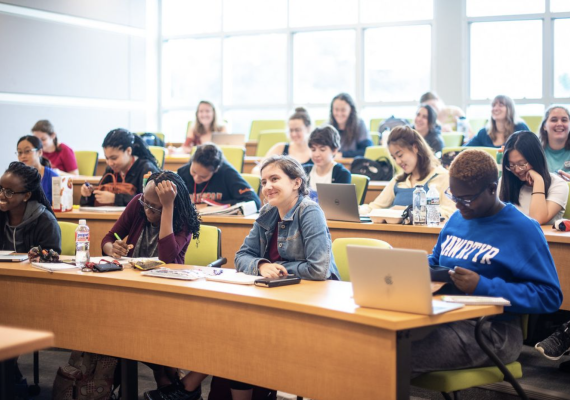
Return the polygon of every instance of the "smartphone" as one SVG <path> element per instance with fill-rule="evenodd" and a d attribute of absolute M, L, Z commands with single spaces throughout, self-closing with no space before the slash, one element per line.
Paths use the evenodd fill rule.
<path fill-rule="evenodd" d="M 255 281 L 254 284 L 256 286 L 271 288 L 272 287 L 284 286 L 296 284 L 300 283 L 301 279 L 295 275 L 288 275 L 286 276 L 282 276 L 278 278 L 262 278 Z"/>
<path fill-rule="evenodd" d="M 557 174 L 564 180 L 568 182 L 570 181 L 570 180 L 566 175 L 562 174 L 560 170 L 556 172 L 558 173 Z"/>
<path fill-rule="evenodd" d="M 436 265 L 438 266 L 430 266 L 430 271 L 431 281 L 434 282 L 442 282 L 451 283 L 452 281 L 448 271 L 452 270 L 448 267 Z"/>

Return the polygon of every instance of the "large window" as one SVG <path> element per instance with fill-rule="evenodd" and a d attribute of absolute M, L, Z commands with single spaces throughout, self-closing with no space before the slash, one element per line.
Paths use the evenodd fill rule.
<path fill-rule="evenodd" d="M 161 97 L 161 126 L 169 141 L 183 141 L 188 120 L 193 120 L 196 104 L 202 99 L 213 101 L 232 132 L 247 133 L 252 119 L 286 119 L 297 106 L 306 106 L 315 120 L 327 118 L 331 98 L 341 92 L 347 92 L 353 96 L 360 110 L 369 110 L 363 114 L 375 118 L 388 116 L 396 109 L 413 110 L 420 94 L 431 88 L 433 0 L 402 0 L 396 3 L 392 0 L 207 0 L 162 0 Z"/>

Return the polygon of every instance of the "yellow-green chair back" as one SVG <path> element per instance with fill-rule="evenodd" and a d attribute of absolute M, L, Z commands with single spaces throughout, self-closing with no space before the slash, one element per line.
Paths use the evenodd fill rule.
<path fill-rule="evenodd" d="M 348 259 L 346 247 L 348 245 L 354 245 L 384 248 L 391 248 L 392 246 L 386 242 L 378 239 L 362 238 L 336 238 L 332 244 L 332 252 L 342 281 L 350 281 L 350 278 L 348 266 Z"/>
<path fill-rule="evenodd" d="M 570 182 L 568 182 L 568 200 L 566 203 L 566 209 L 564 212 L 564 218 L 569 219 L 570 219 Z"/>
<path fill-rule="evenodd" d="M 285 120 L 252 120 L 249 136 L 250 141 L 259 141 L 259 134 L 264 130 L 271 130 L 275 129 L 280 130 L 284 130 L 287 128 L 287 124 Z"/>
<path fill-rule="evenodd" d="M 163 169 L 165 158 L 166 151 L 164 147 L 158 146 L 148 146 L 149 150 L 154 157 L 156 158 L 158 167 L 161 169 Z"/>
<path fill-rule="evenodd" d="M 444 147 L 442 150 L 442 154 L 446 154 L 446 153 L 454 151 L 455 152 L 460 152 L 464 150 L 471 149 L 476 149 L 484 151 L 491 155 L 496 161 L 497 154 L 499 149 L 498 148 L 488 147 L 478 147 L 474 146 L 470 147 L 463 147 L 457 146 L 459 147 Z"/>
<path fill-rule="evenodd" d="M 257 147 L 256 154 L 257 157 L 264 157 L 267 153 L 271 147 L 278 143 L 283 142 L 288 142 L 288 137 L 284 130 L 277 130 L 273 131 L 263 131 L 259 134 Z"/>
<path fill-rule="evenodd" d="M 474 119 L 469 119 L 469 124 L 473 133 L 475 134 L 486 125 L 487 121 L 487 119 L 483 118 L 476 118 Z"/>
<path fill-rule="evenodd" d="M 374 118 L 370 120 L 370 132 L 378 132 L 379 127 L 385 119 L 381 118 Z"/>
<path fill-rule="evenodd" d="M 327 119 L 319 119 L 314 121 L 314 125 L 315 127 L 319 127 L 327 123 L 328 123 L 329 120 Z"/>
<path fill-rule="evenodd" d="M 380 145 L 380 135 L 379 133 L 375 131 L 371 131 L 370 134 L 372 141 L 373 145 L 376 146 Z"/>
<path fill-rule="evenodd" d="M 200 235 L 198 240 L 192 239 L 187 249 L 185 256 L 185 264 L 190 265 L 205 266 L 215 261 L 221 257 L 222 250 L 221 245 L 221 230 L 214 226 L 204 225 L 200 225 Z"/>
<path fill-rule="evenodd" d="M 95 176 L 98 160 L 98 151 L 74 151 L 77 162 L 79 173 L 79 175 L 88 176 Z"/>
<path fill-rule="evenodd" d="M 75 254 L 75 231 L 78 226 L 78 224 L 67 222 L 61 221 L 57 221 L 61 231 L 61 255 L 74 256 Z"/>
<path fill-rule="evenodd" d="M 351 174 L 351 183 L 355 185 L 358 204 L 363 204 L 367 191 L 370 179 L 368 176 L 359 174 Z"/>
<path fill-rule="evenodd" d="M 472 147 L 486 152 L 489 154 L 496 160 L 498 151 L 499 150 L 498 148 L 488 147 Z"/>
<path fill-rule="evenodd" d="M 449 133 L 444 133 L 442 134 L 442 138 L 444 143 L 444 147 L 454 147 L 461 146 L 463 142 L 463 136 L 461 133 L 455 132 L 447 132 Z"/>
<path fill-rule="evenodd" d="M 521 117 L 529 128 L 529 130 L 535 133 L 538 133 L 539 128 L 542 121 L 543 116 L 521 116 Z"/>
<path fill-rule="evenodd" d="M 442 150 L 442 155 L 451 152 L 460 152 L 466 149 L 474 148 L 476 147 L 464 147 L 459 146 L 455 147 L 444 147 Z"/>
<path fill-rule="evenodd" d="M 219 146 L 223 154 L 226 159 L 237 171 L 241 173 L 243 169 L 244 160 L 245 154 L 245 148 L 239 146 L 223 145 Z"/>
<path fill-rule="evenodd" d="M 260 189 L 261 185 L 261 178 L 259 175 L 243 173 L 241 175 L 252 188 L 257 195 L 259 196 Z"/>
<path fill-rule="evenodd" d="M 379 158 L 384 157 L 393 165 L 395 174 L 401 172 L 401 168 L 397 166 L 397 165 L 391 157 L 387 147 L 381 146 L 370 146 L 365 149 L 364 157 L 369 159 L 376 160 Z"/>

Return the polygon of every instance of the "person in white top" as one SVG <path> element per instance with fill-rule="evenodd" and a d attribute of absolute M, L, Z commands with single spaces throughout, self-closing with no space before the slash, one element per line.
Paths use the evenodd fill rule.
<path fill-rule="evenodd" d="M 563 216 L 568 198 L 569 189 L 568 184 L 555 174 L 549 172 L 544 151 L 538 138 L 535 134 L 529 131 L 520 131 L 511 135 L 505 144 L 502 169 L 502 176 L 499 186 L 499 197 L 503 201 L 512 203 L 521 211 L 541 224 L 552 224 Z"/>

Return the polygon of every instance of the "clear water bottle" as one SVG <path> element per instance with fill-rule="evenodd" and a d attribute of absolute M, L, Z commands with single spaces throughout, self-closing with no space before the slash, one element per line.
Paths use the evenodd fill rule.
<path fill-rule="evenodd" d="M 439 226 L 440 222 L 440 200 L 439 193 L 435 186 L 431 186 L 426 196 L 427 214 L 427 226 Z"/>
<path fill-rule="evenodd" d="M 464 138 L 464 143 L 465 143 L 469 140 L 468 134 L 469 134 L 468 130 L 468 126 L 466 117 L 462 116 L 458 117 L 457 116 L 457 121 L 456 126 L 457 132 L 462 134 Z"/>
<path fill-rule="evenodd" d="M 413 225 L 425 226 L 427 217 L 426 197 L 426 193 L 422 185 L 417 185 L 413 193 Z"/>
<path fill-rule="evenodd" d="M 89 253 L 90 235 L 89 228 L 86 223 L 86 219 L 81 219 L 78 226 L 75 231 L 76 247 L 76 259 L 75 257 L 76 267 L 83 268 L 88 261 L 89 263 L 90 257 Z"/>

